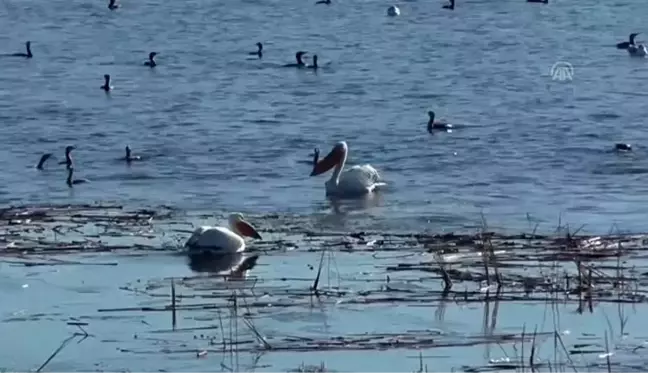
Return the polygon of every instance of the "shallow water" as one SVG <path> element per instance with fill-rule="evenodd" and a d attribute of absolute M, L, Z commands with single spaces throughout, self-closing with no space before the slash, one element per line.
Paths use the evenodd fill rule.
<path fill-rule="evenodd" d="M 450 297 L 438 296 L 443 285 L 431 262 L 435 244 L 418 241 L 411 236 L 383 236 L 367 233 L 362 238 L 326 233 L 322 236 L 296 231 L 310 224 L 318 227 L 317 219 L 249 217 L 260 228 L 264 241 L 250 243 L 248 252 L 259 254 L 259 262 L 243 283 L 193 272 L 175 244 L 182 241 L 184 223 L 203 224 L 206 218 L 189 214 L 178 221 L 155 218 L 152 226 L 124 219 L 120 226 L 109 223 L 106 230 L 91 225 L 79 231 L 87 240 L 67 228 L 77 225 L 63 219 L 48 223 L 34 221 L 9 225 L 0 250 L 0 291 L 12 301 L 0 303 L 0 331 L 7 341 L 0 350 L 0 369 L 16 370 L 37 369 L 66 338 L 74 338 L 47 365 L 45 371 L 87 370 L 193 371 L 197 370 L 248 371 L 287 371 L 300 365 L 325 363 L 328 368 L 340 371 L 417 371 L 421 357 L 431 372 L 482 367 L 492 360 L 528 358 L 534 330 L 538 332 L 536 361 L 541 371 L 549 371 L 547 364 L 566 364 L 564 351 L 587 350 L 587 355 L 572 355 L 571 363 L 580 369 L 603 369 L 606 360 L 599 355 L 611 350 L 613 367 L 623 370 L 646 367 L 640 351 L 645 347 L 643 304 L 613 304 L 616 295 L 597 296 L 590 311 L 580 309 L 577 297 L 563 292 L 554 299 L 541 289 L 524 294 L 519 284 L 525 277 L 544 280 L 563 276 L 563 269 L 551 269 L 549 260 L 536 270 L 537 260 L 526 265 L 514 260 L 513 247 L 496 241 L 498 261 L 507 274 L 503 301 L 484 301 L 483 280 L 456 281 Z M 475 251 L 465 244 L 455 246 L 459 251 L 446 257 L 456 259 L 446 268 L 479 275 L 482 264 L 469 258 Z M 645 276 L 646 266 L 639 260 L 624 265 L 632 276 Z M 29 251 L 55 245 L 85 252 L 81 254 Z M 637 256 L 644 247 L 645 238 L 638 237 L 623 245 Z M 309 290 L 322 257 L 323 271 L 317 297 Z M 611 277 L 615 275 L 607 265 L 617 262 L 614 257 L 590 263 Z M 171 278 L 175 284 L 177 324 L 174 331 L 171 310 Z M 613 278 L 596 273 L 596 289 L 607 290 Z M 87 215 L 90 209 L 50 215 L 56 218 Z M 245 324 L 247 318 L 271 349 L 267 349 Z M 82 331 L 68 322 L 82 322 L 89 337 L 82 339 Z M 556 347 L 552 332 L 559 332 L 565 347 Z M 565 260 L 562 264 L 574 279 L 573 264 Z M 420 265 L 420 269 L 396 270 L 407 263 Z M 33 227 L 59 227 L 57 235 Z M 638 279 L 640 303 L 645 281 Z M 233 293 L 239 306 L 232 312 Z M 229 353 L 233 340 L 239 352 Z M 525 252 L 533 253 L 539 247 L 528 246 Z M 609 246 L 592 249 L 603 251 L 612 250 Z M 49 241 L 31 241 L 38 236 Z"/>
<path fill-rule="evenodd" d="M 66 266 L 23 268 L 3 264 L 3 293 L 11 297 L 12 303 L 4 302 L 0 310 L 2 334 L 13 341 L 12 345 L 5 344 L 0 354 L 4 369 L 36 369 L 68 337 L 79 330 L 64 323 L 74 321 L 89 323 L 84 328 L 92 336 L 80 343 L 72 342 L 47 366 L 49 371 L 76 370 L 185 371 L 219 369 L 220 363 L 247 371 L 284 371 L 295 368 L 303 362 L 318 364 L 323 360 L 328 368 L 340 371 L 415 371 L 419 365 L 418 350 L 399 349 L 359 351 L 338 349 L 333 351 L 240 353 L 233 356 L 221 349 L 221 335 L 227 336 L 231 328 L 228 310 L 178 311 L 178 331 L 171 332 L 171 312 L 97 312 L 101 309 L 144 306 L 160 306 L 170 303 L 168 276 L 194 276 L 178 256 L 150 253 L 143 257 L 73 258 L 85 262 L 119 262 L 119 266 Z M 520 334 L 525 328 L 527 333 L 561 331 L 567 347 L 584 342 L 594 343 L 599 350 L 605 333 L 609 333 L 615 361 L 641 358 L 626 351 L 642 344 L 646 336 L 641 334 L 622 335 L 616 318 L 617 306 L 608 304 L 597 306 L 592 314 L 578 314 L 574 303 L 558 304 L 554 314 L 550 305 L 534 302 L 468 303 L 455 300 L 427 304 L 345 304 L 345 300 L 356 296 L 351 294 L 336 301 L 311 299 L 312 305 L 299 306 L 298 300 L 290 307 L 266 307 L 252 311 L 255 326 L 271 345 L 285 345 L 281 340 L 289 336 L 324 340 L 338 336 L 353 338 L 353 334 L 396 333 L 404 335 L 423 330 L 437 344 L 489 340 L 482 335 Z M 447 371 L 465 366 L 483 366 L 490 360 L 515 356 L 512 344 L 491 342 L 473 346 L 420 348 L 430 371 Z M 263 297 L 264 288 L 282 283 L 278 279 L 288 271 L 295 277 L 314 277 L 312 272 L 293 263 L 318 263 L 319 253 L 292 252 L 287 254 L 264 256 L 262 264 L 253 271 L 261 281 L 251 302 L 272 298 L 272 294 Z M 348 281 L 368 268 L 365 257 L 344 253 L 335 256 L 343 287 L 357 291 L 377 288 L 375 284 Z M 219 301 L 208 298 L 209 294 L 217 294 L 222 284 L 220 280 L 193 277 L 191 289 L 177 287 L 178 296 L 193 296 L 178 304 L 215 304 Z M 639 330 L 644 325 L 640 311 L 625 307 L 629 320 L 625 331 Z M 248 340 L 241 347 L 259 347 L 239 317 L 237 340 Z M 542 337 L 542 355 L 552 355 L 553 337 Z M 393 287 L 409 276 L 391 273 Z M 595 354 L 576 358 L 589 363 L 598 361 Z M 126 291 L 126 287 L 147 291 L 157 297 Z M 307 287 L 308 283 L 282 282 L 287 287 Z M 182 331 L 182 328 L 212 327 L 207 330 Z M 195 352 L 209 350 L 205 357 L 197 358 Z M 334 270 L 331 274 L 331 283 L 337 285 L 337 278 Z M 531 346 L 527 340 L 526 355 Z M 329 280 L 325 275 L 325 289 Z"/>
<path fill-rule="evenodd" d="M 466 1 L 453 12 L 442 11 L 440 2 L 406 1 L 398 4 L 403 12 L 399 18 L 385 17 L 387 3 L 363 0 L 321 7 L 297 0 L 191 1 L 161 3 L 157 0 L 125 1 L 120 10 L 109 12 L 104 3 L 55 0 L 47 2 L 4 0 L 0 5 L 0 53 L 20 52 L 26 39 L 33 41 L 34 60 L 0 57 L 0 164 L 3 170 L 0 203 L 115 200 L 132 205 L 168 204 L 194 210 L 311 213 L 332 208 L 323 195 L 325 177 L 309 178 L 308 155 L 316 145 L 326 151 L 337 140 L 349 142 L 351 163 L 372 163 L 390 184 L 378 199 L 355 214 L 358 219 L 371 219 L 402 228 L 454 229 L 479 225 L 481 210 L 492 226 L 521 229 L 542 221 L 541 229 L 556 227 L 558 217 L 593 231 L 606 231 L 614 221 L 624 230 L 644 230 L 646 161 L 644 119 L 648 113 L 642 81 L 648 76 L 648 60 L 635 59 L 612 46 L 632 31 L 641 31 L 648 4 L 638 1 L 555 2 L 547 6 L 519 1 Z M 75 144 L 76 176 L 92 179 L 92 183 L 68 191 L 63 170 L 51 161 L 44 173 L 33 168 L 42 152 L 54 152 L 60 161 L 67 144 Z M 318 54 L 324 67 L 317 74 L 278 67 L 291 61 L 298 48 Z M 463 127 L 449 134 L 430 135 L 424 130 L 427 109 Z M 552 80 L 551 66 L 560 61 L 571 63 L 575 71 L 571 81 Z M 127 143 L 147 160 L 128 167 L 117 160 Z M 609 151 L 616 141 L 635 143 L 636 153 L 621 156 Z M 115 91 L 108 97 L 99 88 L 104 73 L 112 74 Z M 156 70 L 141 66 L 149 51 L 160 52 Z M 266 44 L 262 61 L 247 56 L 258 40 Z"/>

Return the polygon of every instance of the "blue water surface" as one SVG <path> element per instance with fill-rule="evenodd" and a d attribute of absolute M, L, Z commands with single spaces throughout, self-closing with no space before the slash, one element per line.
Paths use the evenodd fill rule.
<path fill-rule="evenodd" d="M 632 32 L 644 32 L 648 3 L 638 0 L 553 1 L 548 5 L 527 3 L 521 0 L 459 2 L 455 11 L 442 10 L 440 1 L 400 1 L 401 17 L 386 17 L 388 3 L 374 0 L 335 1 L 331 7 L 301 0 L 124 1 L 118 11 L 109 11 L 103 1 L 59 0 L 1 0 L 0 5 L 0 53 L 22 52 L 24 41 L 31 40 L 35 58 L 0 57 L 0 204 L 55 202 L 66 203 L 111 200 L 131 205 L 167 204 L 194 210 L 310 213 L 332 209 L 324 194 L 325 176 L 310 178 L 309 154 L 315 146 L 327 151 L 339 139 L 349 142 L 351 163 L 370 163 L 380 170 L 389 185 L 376 199 L 356 210 L 358 218 L 404 227 L 444 230 L 478 226 L 483 211 L 490 225 L 523 230 L 540 222 L 547 229 L 555 227 L 560 214 L 573 225 L 587 224 L 587 230 L 607 231 L 613 223 L 626 230 L 645 231 L 647 157 L 644 151 L 648 60 L 633 58 L 613 46 Z M 61 161 L 65 145 L 75 144 L 76 176 L 90 179 L 92 183 L 69 190 Z M 297 49 L 318 55 L 322 68 L 317 73 L 279 67 L 293 61 Z M 452 133 L 427 134 L 425 127 L 428 109 L 461 127 Z M 146 159 L 129 167 L 119 160 L 126 143 Z M 551 68 L 557 63 L 572 65 L 572 79 L 552 79 Z M 41 173 L 33 167 L 43 152 L 54 152 L 57 157 Z M 615 142 L 632 142 L 636 150 L 623 156 L 611 151 Z M 100 88 L 103 74 L 112 74 L 114 90 L 108 97 Z M 157 69 L 143 66 L 149 51 L 159 52 Z M 263 60 L 249 56 L 258 40 L 266 45 Z"/>

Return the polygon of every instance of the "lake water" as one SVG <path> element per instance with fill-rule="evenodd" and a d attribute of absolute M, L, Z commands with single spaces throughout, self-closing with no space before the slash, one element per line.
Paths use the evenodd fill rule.
<path fill-rule="evenodd" d="M 642 83 L 648 76 L 648 60 L 633 58 L 613 46 L 633 31 L 641 33 L 648 4 L 638 1 L 551 2 L 550 6 L 519 1 L 460 1 L 454 12 L 442 10 L 439 1 L 400 1 L 401 17 L 386 17 L 388 3 L 377 1 L 336 1 L 331 7 L 294 0 L 243 0 L 162 2 L 155 0 L 125 1 L 118 11 L 109 11 L 103 2 L 4 0 L 0 3 L 0 52 L 22 52 L 24 41 L 31 39 L 34 59 L 0 57 L 0 128 L 1 204 L 113 200 L 132 205 L 168 204 L 191 210 L 312 213 L 332 208 L 324 195 L 325 176 L 309 178 L 309 155 L 316 146 L 327 152 L 337 140 L 349 142 L 351 163 L 371 163 L 390 185 L 373 201 L 356 209 L 358 218 L 394 226 L 440 231 L 479 225 L 481 210 L 492 226 L 523 230 L 539 221 L 546 230 L 555 227 L 562 212 L 562 223 L 586 224 L 589 231 L 607 231 L 614 221 L 623 230 L 645 230 L 647 157 L 645 149 L 646 88 Z M 93 183 L 68 190 L 65 170 L 51 161 L 43 173 L 33 167 L 43 152 L 53 152 L 61 161 L 65 145 L 75 144 L 76 177 L 89 178 Z M 317 74 L 278 66 L 293 62 L 297 49 L 317 54 L 323 67 Z M 438 117 L 463 126 L 452 133 L 430 135 L 425 131 L 426 111 L 435 110 Z M 147 160 L 128 167 L 117 160 L 127 143 Z M 573 80 L 552 80 L 551 66 L 564 62 L 573 65 Z M 610 151 L 615 142 L 631 142 L 637 150 L 628 156 Z M 114 90 L 109 97 L 100 88 L 105 73 L 112 74 Z M 157 69 L 141 66 L 150 51 L 159 52 Z M 259 40 L 266 45 L 262 61 L 248 56 Z"/>
<path fill-rule="evenodd" d="M 441 10 L 441 1 L 400 1 L 401 17 L 386 17 L 387 3 L 374 0 L 337 1 L 329 7 L 302 0 L 124 1 L 118 11 L 109 11 L 103 1 L 0 1 L 0 54 L 22 52 L 24 42 L 31 39 L 34 59 L 0 57 L 0 205 L 27 203 L 77 203 L 112 200 L 128 206 L 170 205 L 190 211 L 265 213 L 291 213 L 351 227 L 443 231 L 478 227 L 482 211 L 491 227 L 509 230 L 553 229 L 559 220 L 597 232 L 607 231 L 614 222 L 622 230 L 645 231 L 648 153 L 643 146 L 646 141 L 648 59 L 631 58 L 613 45 L 644 29 L 648 3 L 637 0 L 552 1 L 548 6 L 518 1 L 459 0 L 455 12 Z M 14 342 L 3 344 L 0 369 L 36 369 L 74 329 L 63 321 L 86 320 L 93 338 L 65 349 L 46 369 L 52 370 L 166 370 L 218 369 L 220 355 L 197 360 L 193 352 L 209 346 L 190 332 L 157 336 L 160 329 L 169 328 L 169 313 L 100 313 L 99 308 L 168 304 L 168 277 L 192 275 L 182 258 L 166 253 L 149 253 L 142 257 L 99 256 L 80 260 L 117 262 L 119 266 L 49 266 L 24 268 L 2 263 L 0 287 L 12 302 L 1 302 L 2 333 Z M 433 301 L 425 307 L 346 305 L 343 299 L 325 305 L 257 316 L 258 329 L 269 338 L 290 334 L 323 338 L 367 332 L 428 330 L 469 339 L 480 335 L 485 304 L 449 304 L 446 317 L 433 316 L 443 305 Z M 382 173 L 388 187 L 373 199 L 339 207 L 350 214 L 340 215 L 324 195 L 325 176 L 310 178 L 310 153 L 315 146 L 326 152 L 340 139 L 349 143 L 351 164 L 370 163 Z M 559 306 L 565 326 L 547 321 L 547 308 L 510 301 L 499 310 L 498 332 L 520 333 L 522 328 L 573 333 L 572 345 L 585 333 L 596 336 L 598 345 L 607 331 L 618 349 L 628 336 L 602 320 L 616 312 L 616 305 L 597 306 L 595 316 L 576 315 L 573 303 Z M 416 351 L 354 353 L 354 360 L 343 352 L 265 355 L 257 369 L 273 371 L 323 361 L 337 370 L 417 370 Z M 319 255 L 300 251 L 262 256 L 254 274 L 269 283 L 286 273 L 308 278 L 308 283 L 289 282 L 284 286 L 308 289 Z M 437 348 L 426 361 L 431 370 L 447 370 L 464 364 L 479 365 L 505 354 L 492 343 L 489 351 Z M 349 282 L 358 273 L 383 281 L 386 272 L 367 254 L 338 255 L 343 286 L 354 293 L 380 286 Z M 65 145 L 75 145 L 76 176 L 93 182 L 68 189 L 61 161 Z M 321 68 L 317 73 L 279 67 L 293 61 L 297 49 L 318 55 Z M 214 312 L 181 312 L 179 327 L 214 325 Z M 426 133 L 427 110 L 461 127 L 451 133 Z M 163 298 L 118 289 L 141 280 L 140 287 L 157 282 Z M 146 159 L 128 166 L 119 161 L 126 143 Z M 572 79 L 552 79 L 554 65 L 574 67 Z M 33 167 L 44 151 L 58 156 L 40 172 Z M 632 142 L 636 151 L 624 155 L 611 151 L 616 142 Z M 109 96 L 100 90 L 104 74 L 112 74 L 114 90 Z M 142 66 L 149 51 L 159 52 L 155 70 Z M 259 40 L 266 45 L 262 60 L 248 56 Z M 627 329 L 644 330 L 642 319 L 632 313 Z M 393 276 L 392 283 L 407 284 L 407 275 Z M 425 285 L 439 290 L 440 279 Z M 191 352 L 170 353 L 177 347 Z M 241 361 L 242 370 L 254 364 Z"/>

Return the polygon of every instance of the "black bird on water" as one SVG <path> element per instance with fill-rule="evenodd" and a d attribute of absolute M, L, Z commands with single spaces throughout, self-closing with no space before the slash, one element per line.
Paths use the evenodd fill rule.
<path fill-rule="evenodd" d="M 435 115 L 434 111 L 428 111 L 429 120 L 427 125 L 427 129 L 429 133 L 433 133 L 434 130 L 442 130 L 446 131 L 452 129 L 453 127 L 452 125 L 442 121 L 441 122 L 435 121 Z"/>
<path fill-rule="evenodd" d="M 263 55 L 263 45 L 261 42 L 257 42 L 256 45 L 258 49 L 256 52 L 249 52 L 249 55 L 255 55 L 262 59 Z"/>
<path fill-rule="evenodd" d="M 119 8 L 120 7 L 119 4 L 116 4 L 116 0 L 110 0 L 109 3 L 108 7 L 110 10 L 114 10 Z"/>
<path fill-rule="evenodd" d="M 316 4 L 321 4 L 330 5 L 332 3 L 331 0 L 320 0 L 315 3 Z"/>
<path fill-rule="evenodd" d="M 455 6 L 455 0 L 450 0 L 450 4 L 445 5 L 441 8 L 446 9 L 454 10 Z"/>
<path fill-rule="evenodd" d="M 36 167 L 37 169 L 42 170 L 43 170 L 44 163 L 52 156 L 52 153 L 47 153 L 42 155 Z"/>
<path fill-rule="evenodd" d="M 307 66 L 307 68 L 317 70 L 318 68 L 318 57 L 317 55 L 313 55 L 313 63 L 314 64 Z"/>
<path fill-rule="evenodd" d="M 28 58 L 32 58 L 33 56 L 31 49 L 31 43 L 32 42 L 29 41 L 25 42 L 26 52 L 27 53 L 17 53 L 11 54 L 11 56 Z"/>
<path fill-rule="evenodd" d="M 616 49 L 625 49 L 627 50 L 631 45 L 635 45 L 635 38 L 641 33 L 631 33 L 629 36 L 629 40 L 624 42 L 617 43 L 616 47 L 618 48 Z"/>
<path fill-rule="evenodd" d="M 304 62 L 303 61 L 303 56 L 308 53 L 304 51 L 299 51 L 295 54 L 296 62 L 296 63 L 284 65 L 284 67 L 295 67 L 302 68 L 306 66 Z"/>
<path fill-rule="evenodd" d="M 104 74 L 104 86 L 103 84 L 100 88 L 106 92 L 108 92 L 112 90 L 112 86 L 110 86 L 110 79 L 111 79 L 110 75 L 106 74 Z"/>
<path fill-rule="evenodd" d="M 127 163 L 131 163 L 132 161 L 136 161 L 141 160 L 141 157 L 139 156 L 132 156 L 131 152 L 131 148 L 127 145 L 125 148 L 126 156 L 122 159 L 126 160 Z"/>
<path fill-rule="evenodd" d="M 627 152 L 632 151 L 632 146 L 631 144 L 623 143 L 619 143 L 615 144 L 615 150 L 619 151 L 623 151 Z"/>
<path fill-rule="evenodd" d="M 159 53 L 155 52 L 151 52 L 150 54 L 149 52 L 149 60 L 145 62 L 144 63 L 145 66 L 148 66 L 152 68 L 156 66 L 157 65 L 155 59 L 154 61 L 155 56 Z"/>
<path fill-rule="evenodd" d="M 86 179 L 72 179 L 74 170 L 73 168 L 69 168 L 68 171 L 68 176 L 66 181 L 67 185 L 71 188 L 74 185 L 85 183 L 87 183 L 90 181 Z"/>
<path fill-rule="evenodd" d="M 527 0 L 527 2 L 532 3 L 539 3 L 548 4 L 548 0 Z"/>
<path fill-rule="evenodd" d="M 67 169 L 68 169 L 72 168 L 73 162 L 71 156 L 71 151 L 75 149 L 77 149 L 73 146 L 67 146 L 65 149 L 65 160 L 63 161 L 61 161 L 57 164 L 65 164 Z"/>

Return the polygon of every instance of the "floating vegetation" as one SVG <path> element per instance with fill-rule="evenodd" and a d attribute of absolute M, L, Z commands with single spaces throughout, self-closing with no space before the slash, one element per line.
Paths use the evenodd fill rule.
<path fill-rule="evenodd" d="M 306 261 L 295 262 L 290 272 L 259 275 L 255 269 L 243 280 L 220 274 L 146 278 L 115 285 L 134 296 L 132 306 L 97 309 L 98 314 L 169 313 L 170 327 L 151 329 L 136 336 L 136 342 L 121 340 L 126 346 L 117 349 L 125 354 L 194 354 L 198 358 L 206 358 L 212 354 L 265 353 L 282 351 L 301 352 L 412 349 L 416 350 L 484 345 L 512 346 L 516 356 L 493 360 L 483 367 L 463 366 L 464 371 L 544 369 L 582 369 L 571 357 L 597 356 L 585 366 L 601 369 L 632 369 L 645 364 L 636 361 L 626 364 L 614 359 L 611 350 L 633 354 L 644 348 L 643 342 L 608 345 L 608 335 L 565 343 L 559 330 L 526 332 L 523 324 L 517 332 L 495 332 L 498 305 L 505 302 L 532 304 L 573 304 L 577 313 L 592 312 L 597 305 L 612 304 L 618 306 L 620 335 L 624 333 L 627 320 L 623 306 L 646 301 L 648 235 L 626 235 L 588 236 L 565 232 L 555 235 L 523 234 L 505 235 L 489 231 L 485 223 L 478 232 L 441 234 L 365 231 L 347 232 L 318 229 L 320 217 L 247 215 L 263 236 L 265 241 L 249 241 L 247 249 L 263 262 L 274 256 L 308 255 L 308 269 L 296 269 Z M 176 251 L 192 230 L 192 223 L 218 224 L 224 216 L 188 214 L 169 208 L 130 210 L 120 206 L 84 205 L 76 206 L 14 207 L 0 210 L 0 260 L 16 265 L 102 264 L 118 266 L 119 262 L 78 261 L 70 254 L 107 252 L 132 253 Z M 421 327 L 396 332 L 376 330 L 364 332 L 331 333 L 325 336 L 263 329 L 265 320 L 320 306 L 352 311 L 399 305 L 405 307 L 432 307 L 439 313 L 450 304 L 465 305 L 483 303 L 487 313 L 482 331 L 460 332 Z M 338 270 L 336 258 L 347 255 L 361 258 L 361 268 Z M 178 336 L 201 331 L 198 347 L 188 346 L 185 339 L 162 340 L 160 335 Z M 539 357 L 539 346 L 546 341 L 554 342 L 554 361 Z M 302 366 L 299 371 L 329 371 L 321 366 Z"/>

